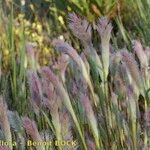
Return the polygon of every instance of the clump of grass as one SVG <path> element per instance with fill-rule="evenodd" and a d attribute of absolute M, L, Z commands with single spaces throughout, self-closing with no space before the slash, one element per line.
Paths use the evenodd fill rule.
<path fill-rule="evenodd" d="M 97 32 L 100 36 L 99 49 L 95 48 L 92 42 L 92 27 L 90 23 L 84 19 L 82 19 L 73 13 L 69 15 L 69 27 L 76 38 L 78 38 L 83 46 L 83 52 L 79 53 L 74 47 L 66 41 L 55 38 L 52 44 L 57 51 L 59 56 L 52 65 L 40 67 L 34 55 L 33 46 L 28 43 L 22 50 L 22 54 L 19 58 L 26 57 L 29 67 L 25 69 L 22 64 L 25 60 L 21 59 L 23 62 L 19 63 L 19 69 L 22 72 L 18 79 L 16 59 L 12 58 L 12 64 L 15 65 L 10 75 L 12 88 L 13 103 L 17 104 L 12 108 L 20 111 L 19 106 L 19 87 L 22 87 L 20 91 L 27 91 L 24 93 L 26 103 L 30 103 L 30 107 L 25 109 L 29 112 L 22 113 L 22 117 L 13 111 L 8 111 L 11 107 L 6 108 L 6 103 L 1 97 L 0 106 L 2 111 L 0 114 L 0 131 L 6 140 L 16 140 L 18 139 L 24 143 L 29 139 L 40 142 L 47 140 L 61 140 L 77 141 L 75 145 L 55 145 L 54 143 L 50 146 L 37 146 L 34 148 L 43 150 L 50 149 L 73 149 L 71 150 L 81 149 L 86 150 L 91 149 L 95 150 L 106 149 L 129 149 L 133 150 L 147 148 L 150 140 L 149 129 L 149 115 L 150 99 L 149 90 L 150 86 L 149 69 L 149 55 L 148 57 L 149 47 L 145 51 L 139 41 L 135 41 L 133 48 L 130 52 L 126 49 L 118 51 L 112 50 L 112 46 L 110 42 L 111 36 L 112 26 L 106 18 L 99 18 L 97 22 Z M 16 120 L 17 126 L 11 119 L 12 116 Z M 14 35 L 10 35 L 10 46 L 13 41 L 11 38 Z M 14 47 L 11 47 L 13 55 L 15 54 Z M 23 149 L 18 142 L 17 148 Z M 13 29 L 10 26 L 10 31 Z M 16 89 L 13 91 L 13 86 Z M 145 59 L 140 56 L 143 55 Z M 26 42 L 24 41 L 24 47 Z"/>

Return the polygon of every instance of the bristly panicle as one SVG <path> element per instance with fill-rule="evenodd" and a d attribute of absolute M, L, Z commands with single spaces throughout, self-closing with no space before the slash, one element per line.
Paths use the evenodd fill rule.
<path fill-rule="evenodd" d="M 56 67 L 55 65 L 56 69 L 58 69 L 60 72 L 60 77 L 65 84 L 66 79 L 65 78 L 65 74 L 67 67 L 69 63 L 69 56 L 65 54 L 62 53 L 58 58 L 57 62 L 56 63 Z"/>
<path fill-rule="evenodd" d="M 60 52 L 67 53 L 68 50 L 72 49 L 72 48 L 68 43 L 63 40 L 59 39 L 54 39 L 52 42 L 52 46 L 55 47 L 56 50 Z"/>
<path fill-rule="evenodd" d="M 131 75 L 132 79 L 135 83 L 139 89 L 142 93 L 143 95 L 143 85 L 142 78 L 141 78 L 139 69 L 137 63 L 134 58 L 132 54 L 127 51 L 128 50 L 123 49 L 122 51 L 121 49 L 122 60 L 126 65 L 128 70 Z"/>
<path fill-rule="evenodd" d="M 58 39 L 55 39 L 53 42 L 53 46 L 58 50 L 63 52 L 67 54 L 75 61 L 79 68 L 82 74 L 90 89 L 91 93 L 93 97 L 93 100 L 95 101 L 95 105 L 97 103 L 95 99 L 94 92 L 91 80 L 90 81 L 90 77 L 86 68 L 85 64 L 81 58 L 80 56 L 75 49 L 68 44 L 68 43 Z"/>
<path fill-rule="evenodd" d="M 139 58 L 141 65 L 140 63 L 141 67 L 148 67 L 149 63 L 148 62 L 148 57 L 147 57 L 145 52 L 140 42 L 140 41 L 135 40 L 131 43 L 133 44 L 133 49 L 137 56 L 138 56 L 138 60 Z"/>
<path fill-rule="evenodd" d="M 28 135 L 30 135 L 34 140 L 40 137 L 39 136 L 39 134 L 37 138 L 36 135 L 38 132 L 37 126 L 36 126 L 35 122 L 31 120 L 27 117 L 23 117 L 22 119 L 23 123 L 23 127 L 24 127 Z"/>
<path fill-rule="evenodd" d="M 51 81 L 51 82 L 55 88 L 57 93 L 61 98 L 68 111 L 69 111 L 76 126 L 80 136 L 82 140 L 83 144 L 86 150 L 87 148 L 86 149 L 85 139 L 83 137 L 80 126 L 78 122 L 74 111 L 71 103 L 70 98 L 67 91 L 64 87 L 62 83 L 61 83 L 59 79 L 49 67 L 43 67 L 41 71 L 43 75 L 44 76 Z"/>
<path fill-rule="evenodd" d="M 37 127 L 34 121 L 29 119 L 28 117 L 24 117 L 22 118 L 23 124 L 23 128 L 24 126 L 25 130 L 30 137 L 31 135 L 32 140 L 35 141 L 42 142 L 42 139 L 40 135 Z M 44 150 L 44 146 L 36 146 L 36 149 L 39 150 Z"/>
<path fill-rule="evenodd" d="M 117 71 L 119 75 L 125 86 L 129 85 L 130 82 L 129 81 L 127 68 L 125 63 L 123 62 L 120 64 L 119 65 L 117 69 Z"/>
<path fill-rule="evenodd" d="M 114 76 L 117 70 L 119 63 L 120 65 L 121 57 L 119 52 L 111 54 L 110 59 L 110 63 L 109 67 L 111 75 Z"/>
<path fill-rule="evenodd" d="M 150 78 L 149 77 L 149 69 L 148 71 L 149 67 L 149 57 L 146 52 L 145 50 L 144 52 L 144 50 L 141 43 L 139 42 L 141 41 L 134 40 L 133 43 L 133 49 L 137 56 L 140 62 L 140 65 L 141 75 L 143 79 L 145 87 L 148 88 L 149 88 L 149 82 L 148 82 Z"/>
<path fill-rule="evenodd" d="M 51 115 L 52 123 L 53 123 L 56 134 L 57 141 L 58 140 L 62 140 L 61 133 L 61 124 L 59 116 L 59 109 L 61 109 L 61 104 L 62 102 L 59 96 L 59 94 L 58 96 L 54 88 L 54 87 L 50 81 L 45 75 L 44 73 L 43 75 L 41 71 L 41 77 L 42 77 L 41 81 L 42 85 L 42 90 L 45 97 L 44 98 L 44 102 L 45 106 L 49 109 Z"/>
<path fill-rule="evenodd" d="M 67 54 L 80 66 L 81 65 L 80 62 L 81 60 L 79 59 L 81 59 L 76 50 L 70 45 L 66 42 L 62 40 L 58 39 L 54 39 L 52 43 L 52 44 L 55 48 L 57 50 L 63 53 Z"/>
<path fill-rule="evenodd" d="M 101 55 L 103 67 L 104 75 L 104 80 L 107 80 L 109 65 L 109 60 L 110 52 L 109 54 L 110 50 L 109 51 L 110 47 L 110 42 L 112 27 L 111 23 L 109 23 L 108 19 L 104 17 L 103 17 L 99 19 L 97 23 L 97 30 L 101 39 Z"/>
<path fill-rule="evenodd" d="M 72 125 L 72 121 L 69 115 L 65 109 L 60 113 L 61 128 L 63 141 L 64 140 L 67 141 L 73 141 L 73 135 L 71 129 Z M 67 145 L 69 146 L 64 146 L 64 149 L 67 150 L 76 150 L 77 149 L 77 145 L 73 146 L 74 145 L 71 146 Z"/>
<path fill-rule="evenodd" d="M 79 18 L 75 13 L 71 13 L 71 15 L 70 13 L 68 18 L 69 22 L 69 27 L 72 31 L 74 35 L 75 36 L 79 39 L 80 39 L 83 45 L 91 43 L 91 35 L 92 37 L 91 32 L 91 26 L 88 22 L 87 20 Z"/>
<path fill-rule="evenodd" d="M 50 110 L 51 114 L 55 114 L 55 116 L 57 112 L 58 114 L 58 109 L 61 105 L 61 102 L 63 101 L 61 101 L 59 96 L 57 94 L 55 90 L 53 85 L 52 84 L 45 75 L 41 73 L 42 79 L 41 78 L 42 90 L 44 98 L 44 105 Z"/>
<path fill-rule="evenodd" d="M 123 81 L 118 73 L 117 73 L 114 78 L 114 88 L 115 92 L 120 98 L 124 99 L 126 95 L 126 87 Z"/>
<path fill-rule="evenodd" d="M 71 105 L 69 97 L 66 90 L 64 89 L 63 85 L 60 81 L 57 75 L 55 75 L 53 71 L 48 67 L 44 67 L 41 69 L 41 73 L 44 78 L 51 82 L 55 89 L 55 92 L 61 97 L 62 101 L 65 101 L 63 102 L 67 105 L 67 109 L 68 107 L 70 110 L 72 106 Z M 70 105 L 70 108 L 69 107 Z"/>
<path fill-rule="evenodd" d="M 93 135 L 95 139 L 96 147 L 99 148 L 100 148 L 100 146 L 99 139 L 100 141 L 99 137 L 99 133 L 97 123 L 96 117 L 95 117 L 93 109 L 89 99 L 88 96 L 87 96 L 83 94 L 81 94 L 81 99 L 80 97 L 82 105 L 84 109 L 90 125 L 93 133 Z"/>
<path fill-rule="evenodd" d="M 30 93 L 32 101 L 39 107 L 41 106 L 42 102 L 42 90 L 41 85 L 37 72 L 32 70 L 28 70 L 27 75 L 28 82 L 29 86 Z"/>
<path fill-rule="evenodd" d="M 110 34 L 112 30 L 112 26 L 110 22 L 109 24 L 109 20 L 105 17 L 101 17 L 101 19 L 100 17 L 97 23 L 97 30 L 102 40 L 102 38 L 103 38 L 108 41 L 110 40 Z"/>

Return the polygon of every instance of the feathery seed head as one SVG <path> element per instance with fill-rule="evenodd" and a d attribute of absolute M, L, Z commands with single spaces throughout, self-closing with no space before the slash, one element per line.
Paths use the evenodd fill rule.
<path fill-rule="evenodd" d="M 140 75 L 140 73 L 137 63 L 131 53 L 130 53 L 126 50 L 122 49 L 124 50 L 121 50 L 122 60 L 126 65 L 126 66 L 128 70 L 131 75 L 133 82 L 134 80 L 136 84 L 139 89 L 140 90 L 142 91 L 143 90 L 143 86 L 142 79 Z"/>
<path fill-rule="evenodd" d="M 57 50 L 66 54 L 68 54 L 80 67 L 81 63 L 80 65 L 81 61 L 80 63 L 81 59 L 80 57 L 74 48 L 66 42 L 65 42 L 62 40 L 58 39 L 54 39 L 52 43 L 52 44 L 55 48 Z"/>
<path fill-rule="evenodd" d="M 142 66 L 144 67 L 148 67 L 148 59 L 144 50 L 143 49 L 143 48 L 140 42 L 136 40 L 134 40 L 133 42 L 132 40 L 133 48 L 133 49 L 138 57 Z"/>
<path fill-rule="evenodd" d="M 97 26 L 97 30 L 101 38 L 101 40 L 104 40 L 109 41 L 110 39 L 110 35 L 112 30 L 112 26 L 110 22 L 109 24 L 109 20 L 105 17 L 102 17 L 98 19 Z"/>
<path fill-rule="evenodd" d="M 23 126 L 25 129 L 27 133 L 27 134 L 31 136 L 33 140 L 38 141 L 42 141 L 42 140 L 39 133 L 38 129 L 35 122 L 27 117 L 24 117 L 22 118 Z"/>
<path fill-rule="evenodd" d="M 52 42 L 52 46 L 54 46 L 56 50 L 60 51 L 61 52 L 67 53 L 70 49 L 70 45 L 66 42 L 64 40 L 58 39 L 54 39 Z M 72 48 L 71 47 L 71 49 L 72 49 Z"/>
<path fill-rule="evenodd" d="M 34 136 L 34 132 L 38 131 L 37 130 L 35 123 L 36 122 L 31 121 L 28 117 L 23 117 L 23 126 L 26 130 L 27 133 L 32 136 L 33 134 Z"/>
<path fill-rule="evenodd" d="M 92 37 L 91 32 L 91 26 L 88 22 L 87 20 L 83 19 L 83 20 L 76 15 L 75 13 L 71 13 L 71 15 L 70 13 L 68 18 L 69 22 L 69 27 L 72 31 L 74 35 L 75 36 L 79 39 L 81 40 L 82 44 L 89 44 L 87 43 L 91 42 L 91 35 Z"/>
<path fill-rule="evenodd" d="M 36 71 L 30 70 L 28 70 L 27 75 L 27 76 L 29 87 L 30 92 L 32 100 L 34 101 L 37 106 L 40 106 L 42 101 L 42 90 L 40 81 Z"/>
<path fill-rule="evenodd" d="M 99 19 L 97 23 L 97 30 L 101 39 L 101 55 L 103 68 L 104 74 L 105 79 L 104 77 L 104 79 L 106 82 L 109 70 L 109 63 L 110 49 L 109 51 L 110 47 L 109 45 L 110 45 L 109 41 L 110 42 L 111 33 L 112 29 L 112 26 L 107 19 L 108 18 L 103 17 Z"/>

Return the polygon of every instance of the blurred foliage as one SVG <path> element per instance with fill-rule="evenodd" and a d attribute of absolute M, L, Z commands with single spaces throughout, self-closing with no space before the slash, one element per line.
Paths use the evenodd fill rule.
<path fill-rule="evenodd" d="M 25 40 L 26 41 L 35 43 L 37 51 L 37 56 L 41 65 L 44 65 L 48 63 L 50 59 L 49 54 L 52 54 L 51 47 L 50 48 L 51 39 L 59 35 L 61 39 L 64 38 L 71 41 L 78 50 L 80 46 L 79 42 L 69 33 L 71 32 L 67 30 L 68 19 L 67 21 L 67 16 L 70 12 L 74 12 L 81 16 L 85 18 L 90 22 L 94 22 L 99 16 L 106 16 L 112 20 L 114 26 L 113 33 L 114 35 L 113 42 L 117 42 L 116 46 L 122 47 L 126 45 L 129 49 L 130 41 L 135 38 L 140 38 L 145 45 L 149 45 L 149 38 L 150 33 L 149 26 L 150 15 L 149 11 L 150 5 L 148 0 L 140 1 L 142 0 L 128 0 L 130 1 L 122 0 L 27 0 L 29 1 L 21 0 L 2 0 L 1 3 L 1 22 L 0 24 L 2 33 L 0 37 L 2 42 L 3 56 L 3 63 L 4 67 L 8 66 L 8 61 L 9 55 L 9 49 L 7 45 L 7 38 L 4 31 L 8 30 L 4 27 L 9 22 L 9 18 L 11 14 L 11 10 L 13 6 L 13 29 L 16 51 L 18 51 L 21 37 L 24 36 Z M 94 38 L 97 40 L 97 37 Z"/>
<path fill-rule="evenodd" d="M 149 45 L 150 45 L 150 40 L 149 42 L 150 36 L 150 28 L 149 30 L 150 22 L 150 14 L 149 12 L 150 8 L 150 4 L 149 0 L 129 0 L 128 2 L 124 0 L 122 0 L 121 9 L 120 13 L 121 12 L 116 18 L 116 23 L 123 38 L 123 39 L 128 46 L 130 41 L 131 42 L 134 38 L 141 40 L 144 44 Z M 125 12 L 124 14 L 122 13 Z"/>
<path fill-rule="evenodd" d="M 56 35 L 55 33 L 66 30 L 66 15 L 70 12 L 74 12 L 82 16 L 86 17 L 88 21 L 94 21 L 98 16 L 102 16 L 104 15 L 110 17 L 108 18 L 113 18 L 115 17 L 117 13 L 117 9 L 120 4 L 119 0 L 27 0 L 29 1 L 21 0 L 13 0 L 14 14 L 15 18 L 16 16 L 17 18 L 18 14 L 22 13 L 24 14 L 26 19 L 30 21 L 33 21 L 38 18 L 44 27 L 45 22 L 48 22 L 49 28 L 51 35 Z M 11 8 L 11 1 L 5 0 L 2 3 L 3 8 L 3 12 L 7 15 L 9 15 Z"/>

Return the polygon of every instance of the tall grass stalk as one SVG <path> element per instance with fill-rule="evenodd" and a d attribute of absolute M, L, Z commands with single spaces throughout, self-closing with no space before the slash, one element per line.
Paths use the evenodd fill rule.
<path fill-rule="evenodd" d="M 85 142 L 84 137 L 83 135 L 79 124 L 74 111 L 70 101 L 70 99 L 67 92 L 64 88 L 63 86 L 55 74 L 47 67 L 46 67 L 42 69 L 43 75 L 45 74 L 48 79 L 49 77 L 49 79 L 52 83 L 56 89 L 56 90 L 59 94 L 61 98 L 62 98 L 64 103 L 66 107 L 70 113 L 75 124 L 79 133 L 84 149 L 87 150 L 87 147 Z"/>

